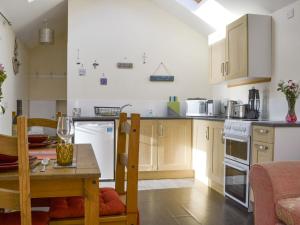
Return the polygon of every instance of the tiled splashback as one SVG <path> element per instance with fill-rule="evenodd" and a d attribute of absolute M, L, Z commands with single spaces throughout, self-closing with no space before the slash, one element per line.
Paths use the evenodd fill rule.
<path fill-rule="evenodd" d="M 143 116 L 167 116 L 167 100 L 111 100 L 68 100 L 68 115 L 72 115 L 72 110 L 75 106 L 76 108 L 80 107 L 82 112 L 80 116 L 94 116 L 94 106 L 99 106 L 99 107 L 103 106 L 108 107 L 120 107 L 126 104 L 131 104 L 133 107 L 126 107 L 123 112 L 132 113 L 139 113 Z M 181 107 L 181 115 L 185 115 L 186 107 L 185 99 L 184 101 L 180 101 Z"/>

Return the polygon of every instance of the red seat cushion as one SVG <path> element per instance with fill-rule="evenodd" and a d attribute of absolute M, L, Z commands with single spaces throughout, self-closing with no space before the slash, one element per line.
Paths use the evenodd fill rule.
<path fill-rule="evenodd" d="M 0 225 L 21 225 L 20 218 L 20 212 L 15 212 L 11 213 L 0 213 Z M 48 225 L 49 223 L 49 216 L 47 212 L 32 212 L 32 225 Z"/>
<path fill-rule="evenodd" d="M 84 197 L 66 197 L 64 198 L 55 198 L 51 200 L 50 213 L 50 219 L 54 219 L 75 218 L 84 217 Z M 99 216 L 106 216 L 119 215 L 125 213 L 126 209 L 125 205 L 123 203 L 120 199 L 118 193 L 112 188 L 101 188 L 99 192 L 100 209 Z"/>
<path fill-rule="evenodd" d="M 31 206 L 34 207 L 50 207 L 51 199 L 52 198 L 32 198 L 31 201 Z"/>

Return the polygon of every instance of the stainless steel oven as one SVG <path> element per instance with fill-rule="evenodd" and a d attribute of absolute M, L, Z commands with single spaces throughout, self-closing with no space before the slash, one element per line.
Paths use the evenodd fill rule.
<path fill-rule="evenodd" d="M 226 196 L 234 200 L 244 206 L 248 208 L 249 204 L 249 165 L 245 165 L 234 161 L 229 159 L 225 159 L 224 161 L 225 169 L 225 176 L 224 180 L 225 188 L 225 196 Z"/>
<path fill-rule="evenodd" d="M 241 163 L 249 165 L 250 163 L 251 142 L 251 140 L 250 136 L 246 137 L 230 137 L 225 135 L 225 158 L 231 159 Z"/>

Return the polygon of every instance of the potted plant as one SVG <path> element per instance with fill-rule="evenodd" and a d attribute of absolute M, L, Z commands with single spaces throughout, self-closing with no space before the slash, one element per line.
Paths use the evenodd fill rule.
<path fill-rule="evenodd" d="M 292 80 L 288 80 L 290 81 L 281 81 L 279 82 L 277 91 L 280 91 L 284 93 L 286 97 L 288 105 L 288 112 L 286 116 L 286 121 L 290 123 L 294 123 L 297 121 L 297 117 L 295 111 L 295 107 L 297 98 L 298 98 L 300 93 L 299 84 L 296 82 Z"/>
<path fill-rule="evenodd" d="M 5 108 L 1 103 L 1 102 L 3 98 L 2 88 L 2 84 L 3 84 L 7 77 L 6 72 L 5 72 L 3 64 L 0 64 L 0 101 L 1 113 L 4 114 L 5 112 Z"/>

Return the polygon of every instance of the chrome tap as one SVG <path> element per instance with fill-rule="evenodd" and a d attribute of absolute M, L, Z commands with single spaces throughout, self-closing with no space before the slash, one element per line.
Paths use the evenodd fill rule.
<path fill-rule="evenodd" d="M 120 112 L 122 112 L 124 108 L 128 107 L 132 107 L 132 105 L 130 104 L 126 104 L 120 107 Z"/>

